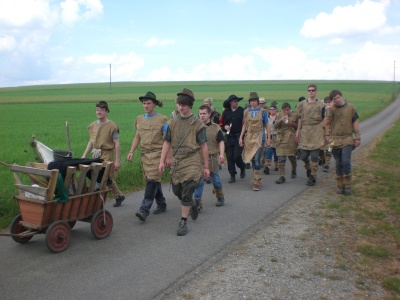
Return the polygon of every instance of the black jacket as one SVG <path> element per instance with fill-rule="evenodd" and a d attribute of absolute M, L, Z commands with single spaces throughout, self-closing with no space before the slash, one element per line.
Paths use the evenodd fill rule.
<path fill-rule="evenodd" d="M 233 110 L 229 108 L 224 110 L 224 111 L 220 119 L 220 126 L 222 130 L 222 131 L 226 132 L 225 127 L 224 129 L 225 125 L 230 125 L 232 124 L 229 136 L 233 136 L 236 137 L 240 136 L 241 131 L 242 129 L 244 113 L 244 108 L 240 106 L 234 111 Z"/>

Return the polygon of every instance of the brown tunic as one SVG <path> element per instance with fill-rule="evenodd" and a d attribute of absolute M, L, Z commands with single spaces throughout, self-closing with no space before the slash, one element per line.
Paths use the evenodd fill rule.
<path fill-rule="evenodd" d="M 334 143 L 334 148 L 341 148 L 347 145 L 354 145 L 353 132 L 353 118 L 356 113 L 355 107 L 351 104 L 346 101 L 342 107 L 338 107 L 334 105 L 332 107 L 328 112 L 327 117 L 331 123 L 331 136 L 330 141 Z"/>
<path fill-rule="evenodd" d="M 263 112 L 262 108 L 253 118 L 250 112 L 249 112 L 247 108 L 244 112 L 244 121 L 246 125 L 246 129 L 247 131 L 244 138 L 244 146 L 242 154 L 243 160 L 246 163 L 250 163 L 252 159 L 256 153 L 259 148 L 262 147 L 262 139 L 264 128 L 262 116 Z"/>
<path fill-rule="evenodd" d="M 221 129 L 217 124 L 211 122 L 211 124 L 207 126 L 206 127 L 206 131 L 207 141 L 209 156 L 209 168 L 210 172 L 215 172 L 219 166 L 219 143 L 217 139 L 218 134 Z"/>
<path fill-rule="evenodd" d="M 90 140 L 94 148 L 101 149 L 101 154 L 100 158 L 109 161 L 114 161 L 114 151 L 115 145 L 112 136 L 115 131 L 119 132 L 119 128 L 117 124 L 110 120 L 105 123 L 99 123 L 96 121 L 93 122 L 88 126 L 88 130 L 90 135 Z"/>
<path fill-rule="evenodd" d="M 161 181 L 161 175 L 158 170 L 158 166 L 161 156 L 161 152 L 163 145 L 164 140 L 162 138 L 162 130 L 163 125 L 167 123 L 167 117 L 161 114 L 157 114 L 150 118 L 147 118 L 143 115 L 137 117 L 135 121 L 135 128 L 140 137 L 141 162 L 144 175 L 147 179 L 152 180 L 159 182 Z"/>
<path fill-rule="evenodd" d="M 275 120 L 279 120 L 277 119 L 277 115 L 274 116 L 276 117 L 269 116 L 268 118 L 268 122 L 270 126 L 271 142 L 270 147 L 272 148 L 276 148 L 275 141 L 276 143 L 277 137 L 277 130 L 275 126 Z M 265 128 L 265 133 L 267 136 L 267 128 Z"/>
<path fill-rule="evenodd" d="M 192 115 L 190 118 L 174 118 L 169 121 L 169 125 L 171 133 L 171 144 L 173 161 L 171 167 L 171 179 L 173 184 L 175 185 L 191 180 L 199 182 L 203 174 L 203 167 L 201 149 L 197 141 L 197 134 L 199 133 L 200 129 L 205 127 L 205 124 L 198 118 Z"/>
<path fill-rule="evenodd" d="M 300 133 L 299 148 L 305 150 L 316 150 L 321 148 L 325 144 L 323 126 L 322 111 L 325 105 L 322 101 L 309 102 L 308 100 L 304 100 L 299 104 L 297 108 L 297 112 L 301 120 L 301 128 Z"/>
<path fill-rule="evenodd" d="M 299 118 L 297 112 L 292 112 L 289 116 L 288 114 L 288 119 L 289 123 L 287 124 L 279 119 L 283 118 L 284 113 L 279 111 L 275 120 L 279 120 L 275 123 L 275 127 L 277 130 L 277 136 L 278 134 L 277 140 L 275 144 L 277 156 L 295 156 L 297 151 L 297 144 L 295 141 L 295 136 L 297 128 Z"/>

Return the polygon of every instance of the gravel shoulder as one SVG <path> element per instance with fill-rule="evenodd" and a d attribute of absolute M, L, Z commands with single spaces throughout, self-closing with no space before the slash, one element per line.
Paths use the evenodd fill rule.
<path fill-rule="evenodd" d="M 319 225 L 327 223 L 324 208 L 328 202 L 339 197 L 335 192 L 334 169 L 315 185 L 293 199 L 270 218 L 264 220 L 218 254 L 207 261 L 163 293 L 156 299 L 295 299 L 384 299 L 384 290 L 374 282 L 367 282 L 362 285 L 358 284 L 357 275 L 349 269 L 342 267 L 335 257 L 335 252 L 339 250 L 334 247 L 333 241 L 327 241 Z M 353 155 L 353 165 L 359 165 L 375 144 L 375 140 L 362 148 Z"/>

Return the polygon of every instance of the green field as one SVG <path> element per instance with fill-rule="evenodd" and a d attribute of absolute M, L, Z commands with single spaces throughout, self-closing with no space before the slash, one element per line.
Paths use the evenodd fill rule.
<path fill-rule="evenodd" d="M 243 106 L 246 102 L 251 91 L 257 91 L 260 97 L 265 97 L 268 105 L 274 100 L 278 102 L 278 107 L 284 102 L 290 102 L 294 108 L 300 96 L 307 96 L 307 86 L 309 81 L 216 81 L 214 82 L 163 82 L 141 83 L 133 82 L 113 83 L 110 91 L 109 83 L 37 86 L 0 89 L 0 102 L 1 116 L 0 121 L 2 148 L 0 154 L 0 161 L 24 165 L 36 157 L 29 145 L 32 135 L 52 149 L 67 150 L 65 123 L 68 121 L 72 151 L 75 157 L 81 157 L 88 140 L 87 125 L 96 119 L 95 110 L 95 103 L 100 100 L 108 101 L 110 109 L 109 118 L 117 123 L 120 127 L 122 167 L 118 175 L 118 183 L 121 189 L 128 192 L 142 187 L 142 180 L 138 152 L 133 163 L 127 162 L 125 158 L 131 144 L 134 133 L 133 128 L 133 120 L 144 111 L 138 98 L 151 90 L 164 102 L 164 107 L 158 108 L 159 112 L 169 117 L 175 106 L 176 93 L 187 87 L 193 91 L 196 99 L 194 107 L 195 112 L 204 98 L 213 97 L 216 109 L 221 111 L 223 102 L 229 95 L 234 94 L 245 98 L 239 103 Z M 318 85 L 318 97 L 323 98 L 333 89 L 341 90 L 345 98 L 356 106 L 362 120 L 378 112 L 393 100 L 393 82 L 337 81 L 312 81 Z M 12 198 L 15 192 L 12 174 L 7 168 L 0 166 L 0 227 L 7 225 L 19 209 Z"/>

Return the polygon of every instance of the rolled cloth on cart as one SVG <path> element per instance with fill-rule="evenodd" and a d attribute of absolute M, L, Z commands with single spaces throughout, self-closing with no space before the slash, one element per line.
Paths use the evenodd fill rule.
<path fill-rule="evenodd" d="M 47 169 L 50 170 L 54 169 L 58 169 L 64 179 L 65 177 L 67 168 L 70 166 L 77 166 L 81 164 L 85 165 L 89 165 L 94 162 L 98 163 L 102 163 L 104 161 L 101 159 L 95 159 L 77 158 L 75 159 L 71 159 L 63 161 L 54 161 L 49 163 Z"/>

